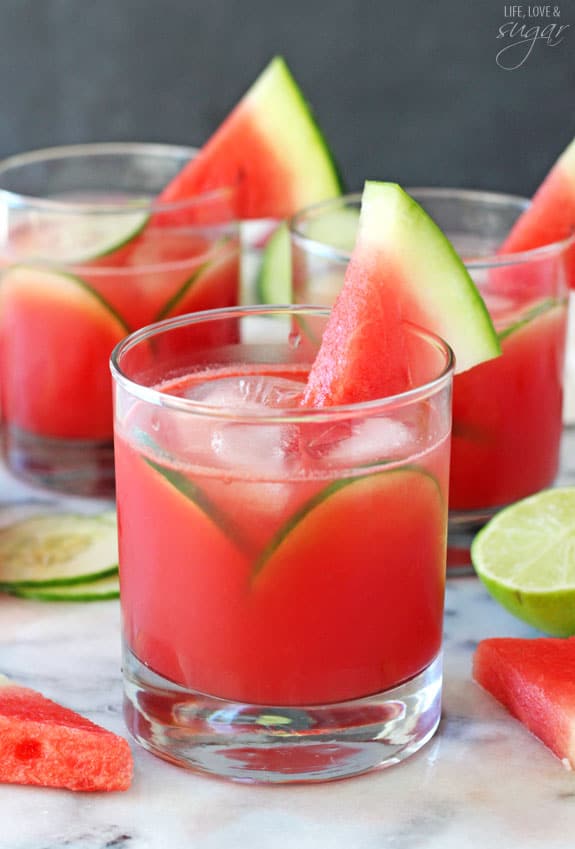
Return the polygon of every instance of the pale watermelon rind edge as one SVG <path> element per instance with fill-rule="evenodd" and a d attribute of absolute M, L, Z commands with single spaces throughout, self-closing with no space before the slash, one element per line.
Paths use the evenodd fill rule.
<path fill-rule="evenodd" d="M 404 276 L 415 299 L 432 319 L 424 326 L 446 340 L 454 350 L 456 361 L 455 372 L 459 373 L 501 354 L 501 348 L 495 328 L 482 296 L 459 255 L 443 231 L 425 210 L 398 184 L 368 180 L 365 185 L 361 205 L 383 201 L 389 225 L 385 227 L 374 226 L 373 221 L 380 223 L 385 220 L 385 215 L 369 215 L 374 232 L 366 232 L 365 226 L 360 223 L 362 230 L 358 238 L 366 238 L 367 246 L 382 247 L 397 260 L 398 268 L 408 264 L 410 273 Z M 424 280 L 428 286 L 440 281 L 443 275 L 453 282 L 444 292 L 439 310 L 437 297 L 424 298 L 425 290 L 417 281 Z M 412 245 L 419 245 L 418 255 L 414 254 Z M 406 244 L 402 245 L 401 234 L 405 234 Z M 392 203 L 383 197 L 392 195 Z M 449 309 L 444 308 L 447 301 Z M 443 316 L 449 316 L 448 322 Z M 401 227 L 398 232 L 398 221 Z"/>
<path fill-rule="evenodd" d="M 300 124 L 298 131 L 303 128 L 304 132 L 298 140 L 298 147 L 305 153 L 306 159 L 309 158 L 310 151 L 314 149 L 321 153 L 313 167 L 317 168 L 317 162 L 324 162 L 325 184 L 325 193 L 322 199 L 340 195 L 345 187 L 339 166 L 323 132 L 316 121 L 313 110 L 282 56 L 275 56 L 264 71 L 262 76 L 247 93 L 247 98 L 254 104 L 265 103 L 266 96 L 259 97 L 262 90 L 258 88 L 258 82 L 266 83 L 270 79 L 275 78 L 289 97 L 294 109 L 290 109 L 286 98 L 282 98 L 281 103 L 277 97 L 277 88 L 274 92 L 273 105 L 275 109 L 274 114 L 280 116 L 281 122 L 285 123 L 287 114 Z M 291 121 L 287 120 L 289 132 L 293 132 Z M 294 149 L 290 149 L 290 156 L 293 156 Z"/>

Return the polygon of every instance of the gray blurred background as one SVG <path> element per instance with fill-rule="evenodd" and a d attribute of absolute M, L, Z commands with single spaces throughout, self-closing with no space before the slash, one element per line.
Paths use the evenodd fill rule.
<path fill-rule="evenodd" d="M 256 0 L 0 0 L 0 156 L 43 146 L 93 140 L 141 140 L 202 144 L 273 54 L 283 53 L 312 105 L 350 189 L 360 188 L 365 177 L 397 180 L 403 184 L 458 185 L 530 194 L 562 149 L 575 134 L 575 0 L 561 0 L 550 7 L 554 17 L 544 20 L 510 19 L 511 4 L 495 0 Z M 551 24 L 568 26 L 555 46 L 542 36 L 532 46 L 517 44 L 518 36 L 497 38 L 500 26 L 514 23 L 540 27 L 539 35 L 558 37 L 542 28 Z M 497 65 L 498 50 L 510 46 L 499 62 L 507 66 L 523 62 L 515 71 Z"/>

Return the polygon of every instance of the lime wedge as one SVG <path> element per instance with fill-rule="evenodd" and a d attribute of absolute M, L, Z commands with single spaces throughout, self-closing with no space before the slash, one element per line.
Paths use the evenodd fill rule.
<path fill-rule="evenodd" d="M 476 572 L 492 596 L 515 616 L 549 635 L 565 637 L 575 634 L 575 486 L 542 491 L 505 508 L 489 521 L 476 537 L 471 548 L 471 558 Z"/>

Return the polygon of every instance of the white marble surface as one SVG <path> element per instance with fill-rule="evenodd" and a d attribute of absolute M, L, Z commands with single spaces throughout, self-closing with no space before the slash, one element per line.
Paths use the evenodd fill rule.
<path fill-rule="evenodd" d="M 259 787 L 233 784 L 192 774 L 163 762 L 134 746 L 135 776 L 132 788 L 124 794 L 84 794 L 16 786 L 0 786 L 0 849 L 190 849 L 230 849 L 238 847 L 286 849 L 462 849 L 572 849 L 575 838 L 575 775 L 470 680 L 471 657 L 478 639 L 496 635 L 535 635 L 497 606 L 473 577 L 449 580 L 445 620 L 445 681 L 443 718 L 438 734 L 422 751 L 398 767 L 337 783 L 303 787 Z M 82 713 L 111 730 L 126 735 L 121 714 L 119 608 L 116 601 L 93 604 L 47 604 L 0 596 L 0 671 Z M 566 433 L 561 482 L 575 482 L 575 428 Z M 26 495 L 26 490 L 3 479 L 0 483 L 0 500 L 7 502 Z"/>

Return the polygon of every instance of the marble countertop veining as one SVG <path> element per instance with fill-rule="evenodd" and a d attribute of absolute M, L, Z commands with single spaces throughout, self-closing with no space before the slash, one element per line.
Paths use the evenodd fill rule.
<path fill-rule="evenodd" d="M 445 680 L 443 718 L 437 736 L 417 754 L 399 766 L 332 784 L 285 787 L 263 787 L 235 784 L 190 773 L 162 761 L 133 745 L 136 773 L 130 791 L 112 794 L 77 794 L 59 790 L 0 785 L 0 849 L 188 849 L 195 846 L 212 849 L 248 846 L 252 849 L 421 849 L 572 849 L 575 830 L 575 773 L 569 771 L 538 741 L 471 681 L 471 657 L 478 640 L 488 636 L 536 634 L 497 606 L 475 578 L 469 577 L 448 580 L 445 617 Z M 64 604 L 35 602 L 0 596 L 0 671 L 82 713 L 111 730 L 127 736 L 122 720 L 118 602 Z M 575 427 L 565 434 L 560 483 L 575 483 Z M 26 489 L 3 477 L 0 481 L 0 498 L 5 504 L 29 497 Z"/>

